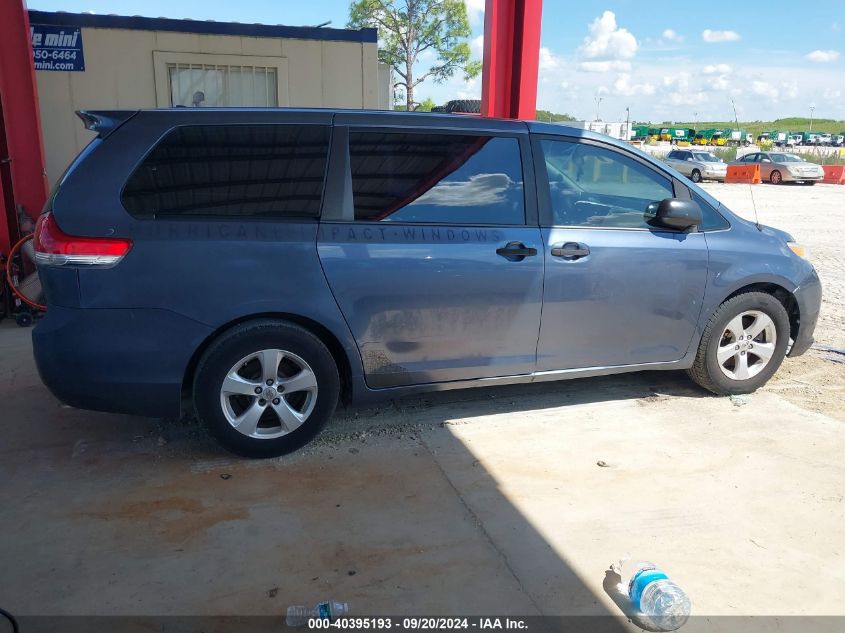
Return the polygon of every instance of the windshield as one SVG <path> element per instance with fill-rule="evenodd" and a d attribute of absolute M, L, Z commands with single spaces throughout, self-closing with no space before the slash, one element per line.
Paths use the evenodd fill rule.
<path fill-rule="evenodd" d="M 696 160 L 704 162 L 721 162 L 720 159 L 713 154 L 708 152 L 696 152 L 692 154 Z"/>
<path fill-rule="evenodd" d="M 794 155 L 788 154 L 777 153 L 769 154 L 770 158 L 775 162 L 779 162 L 783 163 L 788 162 L 805 162 L 799 157 Z"/>

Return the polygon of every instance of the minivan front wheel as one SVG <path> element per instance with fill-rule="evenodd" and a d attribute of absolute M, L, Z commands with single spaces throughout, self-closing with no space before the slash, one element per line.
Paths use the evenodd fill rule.
<path fill-rule="evenodd" d="M 274 457 L 293 451 L 314 437 L 334 412 L 339 392 L 339 376 L 333 357 L 322 341 L 307 330 L 297 325 L 280 321 L 262 320 L 236 326 L 214 341 L 199 361 L 194 386 L 194 404 L 199 417 L 213 435 L 230 451 L 249 457 Z"/>
<path fill-rule="evenodd" d="M 739 294 L 724 302 L 709 320 L 702 337 L 693 367 L 688 372 L 693 381 L 706 389 L 721 395 L 750 393 L 764 385 L 779 367 L 785 355 L 790 332 L 789 319 L 784 307 L 776 298 L 767 293 L 750 291 Z"/>

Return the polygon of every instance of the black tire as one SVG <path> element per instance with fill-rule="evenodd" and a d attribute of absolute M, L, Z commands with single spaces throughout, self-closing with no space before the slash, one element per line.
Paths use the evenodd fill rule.
<path fill-rule="evenodd" d="M 335 411 L 340 389 L 340 381 L 337 366 L 332 355 L 322 341 L 309 331 L 292 323 L 275 320 L 258 320 L 239 325 L 224 333 L 210 345 L 199 361 L 194 380 L 193 397 L 195 409 L 200 420 L 214 437 L 228 450 L 245 457 L 258 458 L 276 457 L 296 450 L 315 437 Z M 316 379 L 317 389 L 313 409 L 301 426 L 283 436 L 270 439 L 255 438 L 242 434 L 228 422 L 221 403 L 221 390 L 225 376 L 239 360 L 263 349 L 281 349 L 296 355 L 308 364 Z"/>
<path fill-rule="evenodd" d="M 481 110 L 481 100 L 453 100 L 448 102 L 445 106 L 448 112 L 453 113 L 480 114 Z"/>
<path fill-rule="evenodd" d="M 700 183 L 702 180 L 701 172 L 697 169 L 694 169 L 691 174 L 690 178 L 691 178 L 692 182 L 696 183 Z"/>
<path fill-rule="evenodd" d="M 802 183 L 806 186 L 812 186 L 816 184 L 815 181 L 805 181 Z"/>
<path fill-rule="evenodd" d="M 768 293 L 753 291 L 748 291 L 737 295 L 722 303 L 709 320 L 701 339 L 694 364 L 688 371 L 689 378 L 702 387 L 719 395 L 743 394 L 755 391 L 766 383 L 777 370 L 785 357 L 790 331 L 789 317 L 783 305 L 774 297 Z M 774 351 L 767 365 L 754 376 L 745 380 L 734 380 L 725 375 L 719 365 L 716 354 L 721 341 L 722 334 L 730 321 L 738 315 L 749 310 L 761 311 L 773 320 L 776 336 Z"/>
<path fill-rule="evenodd" d="M 782 184 L 782 176 L 779 170 L 774 170 L 770 173 L 770 177 L 769 179 L 772 184 Z"/>

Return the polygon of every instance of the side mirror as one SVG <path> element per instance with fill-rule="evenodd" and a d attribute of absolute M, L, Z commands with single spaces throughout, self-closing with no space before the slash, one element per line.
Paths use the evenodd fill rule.
<path fill-rule="evenodd" d="M 659 202 L 656 210 L 655 223 L 661 226 L 678 230 L 685 230 L 701 224 L 702 220 L 702 214 L 700 206 L 695 202 L 691 200 L 683 200 L 675 198 L 668 198 Z"/>

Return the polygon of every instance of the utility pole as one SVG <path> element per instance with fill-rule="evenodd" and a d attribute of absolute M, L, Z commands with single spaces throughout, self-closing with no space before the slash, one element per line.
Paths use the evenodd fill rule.
<path fill-rule="evenodd" d="M 697 131 L 698 125 L 698 112 L 694 112 L 694 117 L 695 127 Z"/>
<path fill-rule="evenodd" d="M 603 98 L 597 95 L 594 97 L 596 104 L 596 119 L 594 119 L 598 122 L 600 120 L 599 115 L 600 103 L 602 102 Z"/>
<path fill-rule="evenodd" d="M 731 103 L 732 105 L 735 118 L 735 122 L 737 129 L 739 129 L 738 118 L 734 100 L 735 99 L 731 98 Z"/>
<path fill-rule="evenodd" d="M 810 132 L 812 132 L 813 116 L 814 111 L 816 106 L 812 105 L 809 107 L 810 113 L 809 133 Z"/>
<path fill-rule="evenodd" d="M 631 141 L 630 120 L 630 108 L 628 105 L 626 108 L 626 118 L 625 141 Z"/>

